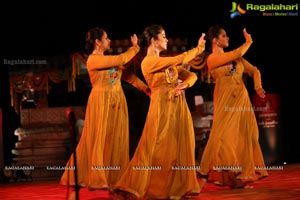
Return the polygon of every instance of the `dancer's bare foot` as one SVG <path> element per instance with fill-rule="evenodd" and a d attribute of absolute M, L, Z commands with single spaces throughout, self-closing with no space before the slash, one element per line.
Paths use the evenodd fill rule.
<path fill-rule="evenodd" d="M 190 199 L 194 198 L 194 197 L 199 195 L 200 194 L 195 192 L 191 192 L 186 194 L 183 196 L 183 199 Z"/>
<path fill-rule="evenodd" d="M 200 185 L 200 193 L 201 191 L 205 186 L 207 181 L 207 179 L 206 178 L 200 178 L 199 187 Z"/>
<path fill-rule="evenodd" d="M 254 187 L 250 185 L 249 186 L 249 182 L 244 182 L 244 181 L 240 179 L 236 179 L 233 185 L 230 185 L 230 188 L 233 189 L 251 189 Z"/>
<path fill-rule="evenodd" d="M 205 187 L 208 177 L 208 175 L 204 175 L 202 174 L 198 171 L 196 171 L 197 179 L 199 179 L 198 182 L 199 180 L 200 191 L 201 193 L 201 190 Z"/>

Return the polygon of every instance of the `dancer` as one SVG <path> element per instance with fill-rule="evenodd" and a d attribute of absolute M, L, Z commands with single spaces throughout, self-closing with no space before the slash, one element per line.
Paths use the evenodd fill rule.
<path fill-rule="evenodd" d="M 86 187 L 91 190 L 98 189 L 111 189 L 120 177 L 129 162 L 129 128 L 127 104 L 121 83 L 121 78 L 127 81 L 140 90 L 150 95 L 150 91 L 148 86 L 133 74 L 126 70 L 124 65 L 134 57 L 139 52 L 138 39 L 135 34 L 131 36 L 131 41 L 133 45 L 125 52 L 119 55 L 105 55 L 105 52 L 109 50 L 111 41 L 108 37 L 106 31 L 97 27 L 89 30 L 86 36 L 86 49 L 89 54 L 87 62 L 87 67 L 90 79 L 92 85 L 92 89 L 88 99 L 83 130 L 78 144 L 76 148 L 78 179 L 78 185 L 81 187 Z M 74 174 L 72 170 L 65 170 L 61 178 L 61 184 L 74 186 L 76 183 Z M 75 165 L 73 157 L 73 153 L 66 165 L 66 169 L 73 169 Z M 74 193 L 69 197 L 74 198 Z"/>
<path fill-rule="evenodd" d="M 259 97 L 264 98 L 266 93 L 262 87 L 260 71 L 241 56 L 245 54 L 252 43 L 252 37 L 244 28 L 243 32 L 246 42 L 238 48 L 228 52 L 224 52 L 224 48 L 229 47 L 229 38 L 223 28 L 219 26 L 213 26 L 209 28 L 207 35 L 207 43 L 211 46 L 208 50 L 210 53 L 207 59 L 207 66 L 215 82 L 214 94 L 213 98 L 214 104 L 214 112 L 212 128 L 201 160 L 199 173 L 201 178 L 200 188 L 204 187 L 207 180 L 212 181 L 217 184 L 224 186 L 228 185 L 232 188 L 239 188 L 250 187 L 249 183 L 268 176 L 266 169 L 258 138 L 259 138 L 258 126 L 255 115 L 249 96 L 247 89 L 243 81 L 243 73 L 247 74 L 253 78 L 255 90 Z"/>
<path fill-rule="evenodd" d="M 204 33 L 199 39 L 197 47 L 190 50 L 179 55 L 171 57 L 160 56 L 161 52 L 167 50 L 167 44 L 168 40 L 164 28 L 160 25 L 155 24 L 147 27 L 139 39 L 139 45 L 146 48 L 147 53 L 141 64 L 143 74 L 147 83 L 151 90 L 150 104 L 145 124 L 142 135 L 134 155 L 129 165 L 119 181 L 117 182 L 115 199 L 142 199 L 143 197 L 157 199 L 181 199 L 190 196 L 199 194 L 200 190 L 196 175 L 195 156 L 195 140 L 192 117 L 185 98 L 185 90 L 193 85 L 197 79 L 197 75 L 187 70 L 183 66 L 193 59 L 203 51 L 205 47 Z"/>

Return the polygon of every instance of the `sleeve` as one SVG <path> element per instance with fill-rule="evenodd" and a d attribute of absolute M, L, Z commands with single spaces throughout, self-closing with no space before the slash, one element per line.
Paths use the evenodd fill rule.
<path fill-rule="evenodd" d="M 261 74 L 257 67 L 254 66 L 245 59 L 243 58 L 241 58 L 241 60 L 244 66 L 244 72 L 253 78 L 254 85 L 254 89 L 256 90 L 260 88 L 262 88 Z"/>
<path fill-rule="evenodd" d="M 251 45 L 252 44 L 252 40 L 246 42 L 238 48 L 234 50 L 220 54 L 214 53 L 210 55 L 209 56 L 207 60 L 207 65 L 209 69 L 210 70 L 211 70 L 218 67 L 230 62 L 238 58 L 239 58 L 245 54 Z"/>
<path fill-rule="evenodd" d="M 178 78 L 184 82 L 181 83 L 185 84 L 189 85 L 187 86 L 189 87 L 193 86 L 195 82 L 196 82 L 198 78 L 196 74 L 197 73 L 192 72 L 188 70 L 183 67 L 178 67 Z"/>
<path fill-rule="evenodd" d="M 189 62 L 194 59 L 194 58 L 200 54 L 205 50 L 205 46 L 203 45 L 198 45 L 198 46 L 188 51 L 183 53 L 184 54 L 184 58 L 182 62 L 183 65 L 187 64 Z"/>
<path fill-rule="evenodd" d="M 122 80 L 126 81 L 127 82 L 136 88 L 140 91 L 141 91 L 148 95 L 150 93 L 150 89 L 147 84 L 146 84 L 140 79 L 132 72 L 128 70 L 123 70 L 122 73 Z"/>
<path fill-rule="evenodd" d="M 190 50 L 180 54 L 176 56 L 168 57 L 152 57 L 151 62 L 150 59 L 147 59 L 144 66 L 148 66 L 146 67 L 142 67 L 144 72 L 147 73 L 153 73 L 167 68 L 170 66 L 176 66 L 184 64 L 186 64 L 196 57 L 197 56 L 205 50 L 204 46 L 200 46 L 200 45 Z"/>
<path fill-rule="evenodd" d="M 121 54 L 117 55 L 90 55 L 88 58 L 87 62 L 87 66 L 88 70 L 94 70 L 105 69 L 109 68 L 123 65 L 130 61 L 135 55 L 139 52 L 140 48 L 139 46 L 134 46 L 132 47 L 131 47 L 125 52 Z"/>

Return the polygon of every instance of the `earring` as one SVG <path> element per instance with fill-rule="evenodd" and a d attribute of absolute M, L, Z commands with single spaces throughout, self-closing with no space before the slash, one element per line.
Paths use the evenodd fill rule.
<path fill-rule="evenodd" d="M 217 45 L 219 48 L 220 44 L 219 41 L 217 41 Z"/>

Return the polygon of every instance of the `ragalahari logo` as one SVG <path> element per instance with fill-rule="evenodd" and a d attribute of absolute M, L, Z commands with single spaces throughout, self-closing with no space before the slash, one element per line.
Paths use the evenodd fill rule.
<path fill-rule="evenodd" d="M 236 17 L 237 16 L 241 16 L 241 14 L 245 14 L 246 12 L 247 11 L 243 9 L 239 6 L 241 5 L 236 3 L 237 2 L 232 2 L 232 9 L 229 11 L 231 12 L 230 17 L 232 19 Z"/>

